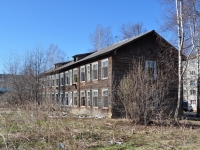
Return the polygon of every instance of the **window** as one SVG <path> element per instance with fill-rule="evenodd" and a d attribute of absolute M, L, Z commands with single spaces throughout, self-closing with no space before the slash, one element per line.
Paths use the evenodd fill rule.
<path fill-rule="evenodd" d="M 85 81 L 85 66 L 81 66 L 80 71 L 81 81 Z"/>
<path fill-rule="evenodd" d="M 91 81 L 90 80 L 90 64 L 88 64 L 87 67 L 87 82 Z"/>
<path fill-rule="evenodd" d="M 156 79 L 156 63 L 157 62 L 153 61 L 146 60 L 146 64 L 145 68 L 146 66 L 146 71 L 148 75 L 152 78 Z"/>
<path fill-rule="evenodd" d="M 64 93 L 61 93 L 60 95 L 61 105 L 63 105 L 63 106 L 67 104 L 65 104 Z"/>
<path fill-rule="evenodd" d="M 51 98 L 53 102 L 55 99 L 54 93 L 52 93 Z"/>
<path fill-rule="evenodd" d="M 69 85 L 69 72 L 67 70 L 65 73 L 65 84 L 68 85 Z"/>
<path fill-rule="evenodd" d="M 196 100 L 190 100 L 190 104 L 196 104 Z"/>
<path fill-rule="evenodd" d="M 98 90 L 92 90 L 92 106 L 94 107 L 98 107 Z"/>
<path fill-rule="evenodd" d="M 190 71 L 190 75 L 195 75 L 195 71 Z"/>
<path fill-rule="evenodd" d="M 68 105 L 71 106 L 72 106 L 72 92 L 68 92 Z"/>
<path fill-rule="evenodd" d="M 56 102 L 59 103 L 59 100 L 58 93 L 56 93 Z"/>
<path fill-rule="evenodd" d="M 195 86 L 195 80 L 190 80 L 190 86 Z"/>
<path fill-rule="evenodd" d="M 64 73 L 60 73 L 60 85 L 63 86 L 64 84 Z"/>
<path fill-rule="evenodd" d="M 78 72 L 77 68 L 75 69 L 73 69 L 73 83 L 76 83 L 78 80 Z"/>
<path fill-rule="evenodd" d="M 194 61 L 190 61 L 189 64 L 191 67 L 195 66 L 195 62 Z"/>
<path fill-rule="evenodd" d="M 52 75 L 52 86 L 54 86 L 54 75 Z"/>
<path fill-rule="evenodd" d="M 70 70 L 69 73 L 69 84 L 72 85 L 72 70 Z"/>
<path fill-rule="evenodd" d="M 184 72 L 183 75 L 183 77 L 186 77 L 187 76 L 187 72 Z"/>
<path fill-rule="evenodd" d="M 104 59 L 105 60 L 102 60 L 101 66 L 102 80 L 104 78 L 108 78 L 108 59 Z"/>
<path fill-rule="evenodd" d="M 92 79 L 94 80 L 98 80 L 98 62 L 96 62 L 92 64 Z"/>
<path fill-rule="evenodd" d="M 69 105 L 69 93 L 67 92 L 65 92 L 65 105 Z"/>
<path fill-rule="evenodd" d="M 77 91 L 74 91 L 73 94 L 73 105 L 76 106 L 78 105 L 78 98 Z"/>
<path fill-rule="evenodd" d="M 108 107 L 108 89 L 102 89 L 102 107 Z"/>
<path fill-rule="evenodd" d="M 190 90 L 190 95 L 196 95 L 196 90 Z"/>
<path fill-rule="evenodd" d="M 187 91 L 185 90 L 183 90 L 183 94 L 186 95 L 187 93 Z"/>
<path fill-rule="evenodd" d="M 91 106 L 91 92 L 89 91 L 87 91 L 87 106 Z"/>
<path fill-rule="evenodd" d="M 80 93 L 81 101 L 81 106 L 86 106 L 86 102 L 85 91 L 81 91 Z"/>
<path fill-rule="evenodd" d="M 58 86 L 59 82 L 59 76 L 60 75 L 56 74 L 56 86 Z"/>

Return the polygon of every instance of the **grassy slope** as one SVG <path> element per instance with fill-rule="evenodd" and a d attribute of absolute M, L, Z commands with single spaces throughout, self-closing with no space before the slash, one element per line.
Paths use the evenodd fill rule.
<path fill-rule="evenodd" d="M 0 115 L 0 149 L 44 149 L 42 150 L 51 149 L 58 149 L 59 147 L 65 149 L 91 149 L 95 150 L 104 149 L 108 150 L 117 149 L 123 150 L 132 149 L 186 149 L 199 149 L 200 145 L 200 122 L 188 122 L 187 120 L 183 120 L 179 126 L 172 126 L 172 124 L 157 126 L 153 125 L 145 127 L 146 126 L 134 125 L 127 120 L 119 119 L 113 119 L 75 118 L 72 116 L 53 118 L 49 118 L 52 112 L 34 111 L 17 111 L 13 112 L 2 112 Z M 190 129 L 192 125 L 195 129 Z"/>

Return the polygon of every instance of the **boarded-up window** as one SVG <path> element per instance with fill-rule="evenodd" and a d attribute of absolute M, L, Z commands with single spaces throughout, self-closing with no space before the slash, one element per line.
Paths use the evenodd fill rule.
<path fill-rule="evenodd" d="M 98 107 L 98 90 L 92 90 L 92 106 L 94 107 Z"/>
<path fill-rule="evenodd" d="M 96 62 L 92 64 L 92 78 L 93 80 L 97 80 L 98 78 L 98 62 Z"/>
<path fill-rule="evenodd" d="M 101 70 L 102 78 L 108 78 L 108 59 L 104 59 L 103 61 L 102 59 L 102 63 L 101 66 L 102 64 L 101 68 L 103 68 Z"/>
<path fill-rule="evenodd" d="M 81 81 L 85 81 L 85 66 L 81 66 L 80 71 Z"/>
<path fill-rule="evenodd" d="M 102 107 L 108 107 L 108 89 L 102 89 Z"/>

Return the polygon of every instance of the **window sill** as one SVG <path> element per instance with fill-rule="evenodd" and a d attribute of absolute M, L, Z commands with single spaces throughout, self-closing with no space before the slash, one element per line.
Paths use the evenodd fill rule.
<path fill-rule="evenodd" d="M 108 79 L 108 77 L 104 78 L 100 78 L 103 80 Z"/>
<path fill-rule="evenodd" d="M 108 107 L 102 107 L 102 109 L 108 109 Z"/>
<path fill-rule="evenodd" d="M 85 81 L 81 81 L 81 83 L 85 83 Z"/>
<path fill-rule="evenodd" d="M 92 79 L 92 81 L 97 81 L 99 79 Z"/>

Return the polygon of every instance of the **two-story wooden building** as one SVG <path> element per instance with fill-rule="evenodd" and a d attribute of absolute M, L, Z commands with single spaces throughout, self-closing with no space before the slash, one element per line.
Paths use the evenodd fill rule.
<path fill-rule="evenodd" d="M 121 79 L 128 70 L 133 59 L 134 58 L 144 57 L 146 62 L 146 67 L 152 68 L 155 75 L 157 71 L 157 60 L 159 56 L 158 53 L 159 48 L 157 38 L 160 38 L 171 47 L 173 47 L 168 43 L 159 35 L 153 30 L 126 40 L 121 41 L 117 43 L 98 51 L 90 53 L 80 54 L 73 56 L 74 60 L 72 61 L 60 63 L 55 64 L 55 67 L 48 71 L 46 71 L 46 75 L 47 87 L 43 93 L 49 97 L 47 98 L 62 106 L 63 111 L 65 109 L 75 114 L 84 114 L 104 116 L 111 117 L 115 117 L 120 114 L 118 114 L 114 104 L 113 93 L 115 83 Z"/>

